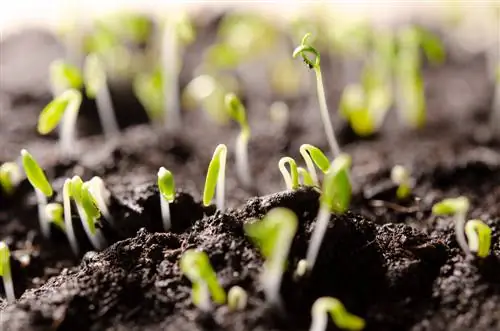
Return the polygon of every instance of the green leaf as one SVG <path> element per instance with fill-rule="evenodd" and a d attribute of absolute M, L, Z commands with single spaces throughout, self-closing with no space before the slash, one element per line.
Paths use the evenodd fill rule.
<path fill-rule="evenodd" d="M 275 262 L 283 266 L 285 261 L 273 261 L 272 259 L 276 256 L 280 256 L 280 254 L 274 254 L 276 249 L 279 249 L 282 245 L 282 241 L 290 242 L 292 241 L 297 229 L 298 223 L 297 217 L 294 212 L 286 208 L 275 208 L 270 210 L 262 220 L 255 221 L 244 224 L 244 230 L 247 236 L 258 246 L 261 253 L 271 265 Z"/>
<path fill-rule="evenodd" d="M 305 169 L 301 167 L 298 167 L 297 170 L 300 178 L 302 178 L 302 182 L 301 180 L 302 185 L 307 186 L 313 186 L 315 185 L 314 181 L 309 172 Z"/>
<path fill-rule="evenodd" d="M 86 57 L 84 65 L 84 78 L 86 93 L 88 98 L 94 99 L 99 91 L 103 87 L 106 82 L 106 75 L 104 67 L 99 57 L 96 53 L 91 53 Z"/>
<path fill-rule="evenodd" d="M 304 144 L 300 146 L 300 151 L 304 159 L 305 158 L 310 157 L 310 158 L 314 163 L 321 171 L 325 173 L 327 172 L 329 167 L 330 167 L 330 163 L 328 159 L 322 151 L 318 147 L 308 144 Z"/>
<path fill-rule="evenodd" d="M 423 50 L 428 60 L 433 64 L 440 64 L 444 62 L 445 58 L 445 53 L 444 46 L 441 40 L 437 36 L 426 30 L 421 28 L 416 28 L 419 35 L 420 43 Z"/>
<path fill-rule="evenodd" d="M 233 93 L 228 93 L 225 97 L 225 103 L 226 109 L 230 117 L 234 120 L 243 128 L 248 127 L 247 119 L 246 114 L 245 108 L 237 96 Z"/>
<path fill-rule="evenodd" d="M 77 112 L 79 109 L 82 101 L 82 97 L 80 91 L 73 89 L 68 89 L 49 103 L 41 112 L 38 119 L 37 130 L 40 134 L 45 135 L 53 131 L 60 122 L 65 112 Z"/>
<path fill-rule="evenodd" d="M 163 86 L 164 82 L 162 73 L 160 68 L 158 68 L 150 73 L 140 73 L 134 78 L 133 85 L 134 92 L 138 99 L 146 110 L 150 119 L 154 121 L 162 119 L 164 116 L 164 105 Z"/>
<path fill-rule="evenodd" d="M 49 71 L 50 73 L 50 78 L 52 86 L 57 90 L 64 90 L 69 88 L 78 89 L 82 88 L 83 80 L 80 71 L 77 67 L 65 62 L 62 60 L 55 60 L 51 63 Z"/>
<path fill-rule="evenodd" d="M 89 227 L 91 234 L 95 234 L 96 231 L 95 222 L 100 216 L 100 212 L 89 190 L 88 184 L 87 182 L 82 185 L 81 190 L 81 205 L 84 210 L 86 214 Z"/>
<path fill-rule="evenodd" d="M 29 181 L 34 188 L 39 190 L 48 197 L 52 196 L 53 192 L 52 187 L 47 178 L 44 172 L 41 168 L 38 163 L 33 157 L 26 149 L 21 150 L 22 162 L 24 170 Z"/>
<path fill-rule="evenodd" d="M 236 49 L 227 44 L 222 43 L 218 43 L 209 47 L 207 51 L 205 60 L 210 67 L 214 67 L 222 70 L 225 69 L 232 69 L 238 66 L 242 61 L 243 55 L 239 53 Z"/>
<path fill-rule="evenodd" d="M 323 184 L 322 193 L 320 197 L 320 204 L 327 206 L 330 211 L 338 214 L 342 214 L 346 212 L 350 203 L 352 193 L 352 189 L 348 173 L 351 162 L 350 156 L 346 154 L 341 154 L 333 161 L 324 179 Z"/>
<path fill-rule="evenodd" d="M 61 204 L 57 203 L 50 203 L 46 205 L 45 210 L 47 217 L 47 219 L 51 221 L 59 228 L 63 231 L 65 231 L 65 226 L 63 216 L 63 208 Z"/>
<path fill-rule="evenodd" d="M 432 212 L 434 215 L 441 216 L 460 214 L 460 213 L 464 214 L 468 211 L 469 207 L 469 201 L 465 196 L 461 196 L 456 198 L 451 198 L 445 199 L 433 205 Z"/>
<path fill-rule="evenodd" d="M 474 219 L 467 222 L 465 226 L 465 232 L 467 236 L 468 240 L 468 244 L 471 251 L 476 253 L 478 257 L 482 258 L 486 258 L 490 253 L 491 239 L 491 235 L 492 231 L 490 227 L 479 219 Z"/>
<path fill-rule="evenodd" d="M 174 201 L 175 197 L 175 184 L 173 176 L 171 172 L 165 168 L 161 167 L 158 172 L 158 180 L 157 182 L 159 190 L 162 196 L 170 203 Z"/>
<path fill-rule="evenodd" d="M 7 245 L 2 241 L 0 241 L 0 276 L 3 277 L 8 277 L 10 273 L 10 251 Z"/>
<path fill-rule="evenodd" d="M 206 206 L 210 205 L 211 201 L 215 194 L 215 190 L 217 183 L 221 166 L 221 162 L 226 162 L 226 158 L 227 148 L 225 145 L 221 144 L 216 147 L 213 156 L 208 167 L 205 184 L 203 196 L 203 204 Z"/>
<path fill-rule="evenodd" d="M 73 198 L 79 205 L 81 202 L 81 194 L 83 182 L 81 178 L 79 176 L 75 176 L 71 179 L 70 183 L 69 192 L 70 197 L 74 197 Z"/>
<path fill-rule="evenodd" d="M 192 295 L 194 303 L 199 306 L 201 304 L 202 296 L 201 292 L 204 285 L 207 287 L 211 295 L 213 301 L 218 304 L 224 304 L 226 301 L 226 294 L 224 290 L 220 285 L 217 279 L 217 276 L 210 263 L 210 261 L 206 253 L 192 249 L 188 249 L 183 254 L 180 260 L 180 267 L 182 272 L 193 284 L 193 290 Z"/>

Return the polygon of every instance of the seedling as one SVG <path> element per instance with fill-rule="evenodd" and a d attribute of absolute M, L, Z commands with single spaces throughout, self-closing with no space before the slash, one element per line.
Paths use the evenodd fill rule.
<path fill-rule="evenodd" d="M 299 176 L 298 169 L 296 163 L 293 158 L 289 157 L 282 157 L 278 163 L 279 169 L 284 179 L 286 186 L 287 190 L 296 190 L 299 186 Z M 288 164 L 290 168 L 290 173 L 286 168 L 286 164 Z"/>
<path fill-rule="evenodd" d="M 307 43 L 311 33 L 307 33 L 303 38 L 300 46 L 295 49 L 293 53 L 294 58 L 301 55 L 305 63 L 310 69 L 314 69 L 316 75 L 317 85 L 317 90 L 320 112 L 325 131 L 332 155 L 335 157 L 340 154 L 340 149 L 336 140 L 327 105 L 320 65 L 320 54 L 316 49 Z M 314 62 L 308 57 L 308 53 L 315 56 L 315 60 Z"/>
<path fill-rule="evenodd" d="M 151 122 L 156 123 L 160 122 L 165 115 L 164 112 L 165 110 L 163 92 L 164 79 L 160 69 L 156 69 L 149 73 L 138 73 L 135 77 L 133 83 L 134 93 L 145 109 Z"/>
<path fill-rule="evenodd" d="M 37 162 L 27 150 L 23 149 L 21 152 L 23 167 L 28 180 L 35 190 L 38 206 L 38 212 L 40 225 L 42 234 L 46 238 L 50 238 L 50 224 L 46 217 L 45 208 L 47 204 L 47 197 L 51 197 L 53 193 L 52 187 L 47 178 L 44 172 Z"/>
<path fill-rule="evenodd" d="M 91 99 L 95 99 L 98 112 L 104 135 L 107 139 L 111 139 L 119 134 L 119 127 L 115 116 L 115 112 L 112 101 L 111 95 L 107 81 L 106 71 L 98 55 L 96 53 L 87 55 L 84 65 L 83 74 L 87 97 Z"/>
<path fill-rule="evenodd" d="M 409 171 L 401 165 L 397 165 L 392 168 L 391 173 L 391 179 L 398 187 L 396 193 L 397 198 L 400 200 L 404 200 L 408 198 L 411 194 L 412 184 L 412 180 Z"/>
<path fill-rule="evenodd" d="M 10 251 L 7 245 L 2 241 L 0 241 L 0 276 L 2 277 L 8 303 L 9 302 L 15 302 L 15 294 L 14 289 L 11 272 L 10 259 Z"/>
<path fill-rule="evenodd" d="M 227 298 L 229 310 L 234 311 L 240 311 L 245 309 L 247 305 L 248 297 L 247 293 L 242 287 L 238 286 L 234 286 L 229 290 Z"/>
<path fill-rule="evenodd" d="M 53 97 L 54 99 L 68 89 L 74 89 L 78 90 L 82 87 L 83 83 L 83 79 L 80 71 L 77 67 L 70 64 L 62 60 L 54 60 L 50 65 L 49 71 L 50 81 Z"/>
<path fill-rule="evenodd" d="M 301 167 L 298 167 L 297 170 L 301 185 L 308 186 L 315 186 L 314 180 L 313 179 L 309 172 L 305 169 Z"/>
<path fill-rule="evenodd" d="M 250 138 L 250 128 L 248 124 L 245 108 L 241 102 L 235 94 L 230 93 L 225 95 L 225 105 L 229 116 L 239 124 L 241 128 L 241 131 L 236 140 L 236 147 L 235 151 L 237 171 L 239 177 L 244 186 L 248 187 L 252 186 L 250 170 L 248 159 L 248 142 Z"/>
<path fill-rule="evenodd" d="M 5 162 L 0 167 L 0 186 L 6 195 L 10 195 L 14 193 L 15 189 L 22 179 L 22 175 L 21 171 L 19 167 L 16 163 L 12 162 Z"/>
<path fill-rule="evenodd" d="M 46 217 L 48 221 L 53 223 L 60 229 L 64 232 L 65 232 L 65 226 L 63 216 L 63 208 L 61 204 L 57 203 L 50 203 L 45 206 Z"/>
<path fill-rule="evenodd" d="M 313 305 L 311 310 L 312 320 L 310 331 L 326 331 L 328 322 L 328 314 L 336 326 L 340 329 L 355 331 L 362 330 L 365 326 L 365 320 L 348 312 L 343 305 L 338 299 L 331 297 L 322 297 L 317 299 Z"/>
<path fill-rule="evenodd" d="M 351 157 L 346 154 L 341 154 L 331 163 L 330 167 L 325 176 L 322 187 L 322 192 L 320 198 L 320 206 L 315 227 L 311 239 L 308 249 L 306 259 L 309 270 L 313 269 L 325 233 L 327 229 L 330 219 L 331 213 L 342 214 L 346 212 L 350 204 L 352 190 L 348 172 L 351 164 Z"/>
<path fill-rule="evenodd" d="M 203 204 L 206 206 L 210 205 L 211 202 L 214 195 L 216 195 L 216 205 L 219 210 L 224 210 L 225 180 L 225 172 L 227 151 L 227 147 L 223 144 L 219 144 L 216 148 L 214 152 L 213 156 L 208 167 L 203 196 Z"/>
<path fill-rule="evenodd" d="M 217 304 L 224 304 L 226 301 L 226 293 L 217 280 L 217 276 L 211 265 L 207 254 L 201 251 L 191 249 L 187 249 L 183 254 L 180 261 L 180 267 L 182 272 L 193 284 L 191 296 L 194 304 L 203 311 L 207 312 L 212 309 L 212 301 Z"/>
<path fill-rule="evenodd" d="M 465 226 L 465 232 L 467 236 L 469 250 L 474 253 L 481 258 L 486 258 L 490 253 L 491 239 L 491 235 L 492 231 L 490 227 L 480 220 L 474 219 L 467 222 Z"/>
<path fill-rule="evenodd" d="M 175 184 L 174 179 L 172 173 L 163 167 L 161 167 L 158 172 L 158 180 L 157 182 L 160 194 L 161 211 L 163 223 L 164 230 L 169 231 L 171 227 L 171 221 L 170 206 L 169 204 L 173 202 L 175 198 Z"/>
<path fill-rule="evenodd" d="M 312 145 L 308 144 L 304 144 L 300 146 L 300 153 L 304 159 L 307 167 L 308 172 L 312 178 L 314 185 L 319 186 L 319 182 L 315 167 L 316 165 L 323 173 L 327 173 L 330 163 L 328 159 L 322 151 L 318 148 Z"/>
<path fill-rule="evenodd" d="M 467 254 L 471 254 L 469 247 L 466 240 L 464 231 L 467 213 L 469 208 L 469 201 L 466 197 L 460 196 L 461 197 L 445 199 L 440 202 L 436 203 L 432 208 L 432 213 L 437 216 L 452 215 L 454 216 L 455 226 L 455 231 L 456 239 L 459 245 L 463 251 Z"/>
<path fill-rule="evenodd" d="M 103 180 L 98 176 L 94 176 L 92 179 L 87 182 L 89 191 L 94 202 L 97 207 L 100 211 L 102 215 L 111 226 L 116 227 L 116 225 L 108 207 L 110 204 L 111 193 L 107 189 L 105 185 Z"/>
<path fill-rule="evenodd" d="M 62 125 L 60 131 L 60 144 L 63 154 L 68 155 L 73 155 L 75 148 L 75 140 L 76 130 L 75 126 L 79 110 L 82 100 L 82 96 L 79 90 L 73 89 L 68 89 L 51 101 L 42 111 L 39 116 L 37 129 L 40 134 L 45 135 L 53 131 L 62 119 Z"/>
<path fill-rule="evenodd" d="M 100 230 L 96 228 L 96 223 L 101 214 L 89 189 L 89 182 L 83 182 L 80 177 L 74 176 L 71 180 L 70 191 L 70 195 L 74 200 L 84 229 L 88 237 L 92 244 L 96 249 L 101 250 L 107 247 L 107 242 Z"/>
<path fill-rule="evenodd" d="M 270 304 L 278 307 L 282 307 L 279 293 L 281 284 L 282 277 L 291 245 L 297 229 L 298 223 L 297 217 L 291 210 L 284 208 L 274 208 L 268 212 L 262 220 L 244 224 L 244 229 L 246 234 L 259 248 L 262 254 L 266 259 L 261 279 L 267 300 Z"/>
<path fill-rule="evenodd" d="M 79 248 L 77 240 L 74 231 L 71 212 L 71 196 L 72 188 L 71 190 L 72 183 L 72 179 L 66 179 L 63 186 L 63 196 L 64 218 L 64 225 L 66 235 L 70 244 L 72 250 L 76 257 L 79 255 Z M 80 185 L 79 177 L 74 177 L 76 185 Z"/>

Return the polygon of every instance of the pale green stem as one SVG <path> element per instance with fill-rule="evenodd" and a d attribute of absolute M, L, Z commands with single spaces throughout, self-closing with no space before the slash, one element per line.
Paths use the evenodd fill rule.
<path fill-rule="evenodd" d="M 168 201 L 164 198 L 162 194 L 160 194 L 160 202 L 162 219 L 163 223 L 163 227 L 165 231 L 169 231 L 171 228 L 171 223 L 170 206 Z"/>
<path fill-rule="evenodd" d="M 320 206 L 316 222 L 313 233 L 311 238 L 306 257 L 307 266 L 311 271 L 313 268 L 318 254 L 321 247 L 322 241 L 328 226 L 329 220 L 330 222 L 331 212 L 327 206 Z"/>
<path fill-rule="evenodd" d="M 71 212 L 71 200 L 69 195 L 67 192 L 69 189 L 68 185 L 70 185 L 70 179 L 67 179 L 64 185 L 63 192 L 64 219 L 65 223 L 65 231 L 73 253 L 77 256 L 79 255 L 79 249 L 77 240 L 74 231 Z"/>
<path fill-rule="evenodd" d="M 37 200 L 38 207 L 38 211 L 40 226 L 42 234 L 46 239 L 50 238 L 50 223 L 46 215 L 45 208 L 47 204 L 47 198 L 39 189 L 35 188 L 35 192 Z"/>
<path fill-rule="evenodd" d="M 222 152 L 219 157 L 220 157 L 220 166 L 217 180 L 216 191 L 216 201 L 217 209 L 222 211 L 223 209 L 224 211 L 225 201 L 225 177 L 226 157 L 226 153 Z"/>
<path fill-rule="evenodd" d="M 8 302 L 11 303 L 15 301 L 15 295 L 10 265 L 10 261 L 8 261 L 8 263 L 4 266 L 3 283 L 6 296 Z"/>
<path fill-rule="evenodd" d="M 120 132 L 118 124 L 116 119 L 115 112 L 112 102 L 111 94 L 109 88 L 106 78 L 105 78 L 102 85 L 98 90 L 95 99 L 98 112 L 104 135 L 106 139 L 110 139 L 117 136 Z"/>
<path fill-rule="evenodd" d="M 76 141 L 75 137 L 76 135 L 76 122 L 78 115 L 78 110 L 76 111 L 66 111 L 63 116 L 63 119 L 61 124 L 60 133 L 60 144 L 61 150 L 64 156 L 71 156 L 77 154 Z"/>
<path fill-rule="evenodd" d="M 240 179 L 243 185 L 248 188 L 252 186 L 251 179 L 248 157 L 248 135 L 242 132 L 238 137 L 236 141 L 236 147 L 235 151 L 237 172 Z"/>
<path fill-rule="evenodd" d="M 100 229 L 96 229 L 96 231 L 93 235 L 90 229 L 87 221 L 87 217 L 85 212 L 82 207 L 78 204 L 76 204 L 77 208 L 82 224 L 87 235 L 93 247 L 98 250 L 102 250 L 108 246 L 107 242 L 102 233 Z"/>

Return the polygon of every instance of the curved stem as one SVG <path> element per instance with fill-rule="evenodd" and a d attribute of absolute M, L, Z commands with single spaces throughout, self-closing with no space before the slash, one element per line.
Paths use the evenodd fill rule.
<path fill-rule="evenodd" d="M 465 255 L 470 255 L 472 254 L 467 243 L 464 230 L 465 229 L 466 215 L 463 213 L 459 213 L 455 215 L 455 230 L 456 238 L 457 242 L 462 250 L 467 254 Z"/>

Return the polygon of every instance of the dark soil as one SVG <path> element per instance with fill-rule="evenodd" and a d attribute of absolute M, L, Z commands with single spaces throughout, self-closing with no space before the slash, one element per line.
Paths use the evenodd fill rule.
<path fill-rule="evenodd" d="M 310 322 L 310 306 L 320 296 L 338 297 L 350 311 L 366 319 L 368 330 L 500 330 L 500 155 L 497 144 L 478 138 L 483 131 L 493 89 L 488 83 L 484 58 L 476 57 L 464 61 L 450 61 L 440 68 L 428 68 L 425 73 L 428 93 L 428 124 L 423 130 L 415 131 L 401 126 L 392 111 L 379 135 L 367 140 L 357 139 L 337 118 L 333 118 L 344 149 L 353 156 L 352 175 L 354 194 L 350 212 L 340 216 L 333 215 L 314 270 L 308 277 L 298 280 L 293 278 L 293 268 L 305 255 L 318 208 L 318 192 L 305 188 L 292 192 L 281 192 L 284 186 L 277 164 L 280 156 L 289 155 L 299 160 L 299 144 L 310 143 L 327 150 L 314 95 L 289 98 L 290 122 L 285 129 L 271 121 L 267 108 L 274 99 L 249 86 L 243 88 L 247 102 L 252 135 L 250 146 L 251 166 L 257 188 L 245 191 L 235 176 L 233 153 L 229 153 L 226 192 L 229 209 L 222 211 L 203 207 L 199 202 L 207 165 L 217 143 L 227 143 L 231 151 L 238 131 L 237 126 L 221 127 L 209 122 L 200 112 L 185 112 L 182 134 L 165 133 L 148 125 L 140 107 L 125 86 L 114 91 L 124 132 L 118 142 L 106 143 L 98 133 L 99 127 L 93 103 L 86 103 L 79 119 L 79 154 L 75 160 L 60 159 L 55 137 L 39 137 L 35 131 L 38 112 L 50 98 L 46 77 L 47 64 L 62 52 L 55 39 L 39 31 L 27 31 L 6 39 L 2 44 L 0 91 L 0 162 L 16 159 L 21 148 L 29 149 L 45 168 L 56 192 L 55 201 L 59 201 L 64 178 L 79 174 L 85 180 L 100 175 L 113 195 L 112 213 L 119 226 L 115 230 L 103 221 L 103 231 L 113 245 L 101 252 L 93 252 L 75 215 L 75 225 L 80 244 L 87 253 L 82 257 L 73 257 L 63 234 L 54 229 L 52 242 L 44 241 L 39 234 L 34 195 L 27 181 L 23 181 L 13 197 L 0 196 L 0 236 L 14 252 L 12 260 L 16 293 L 19 298 L 15 304 L 0 303 L 1 330 L 226 330 L 234 331 L 307 330 Z M 257 250 L 244 235 L 243 224 L 277 206 L 291 208 L 299 218 L 299 228 L 293 243 L 281 291 L 285 304 L 285 314 L 279 314 L 266 305 L 259 281 L 263 261 Z M 187 248 L 200 248 L 207 253 L 223 287 L 242 286 L 249 294 L 248 306 L 244 312 L 229 312 L 226 306 L 217 307 L 211 316 L 203 315 L 191 302 L 189 281 L 181 275 L 178 260 Z M 466 194 L 472 206 L 469 216 L 486 220 L 493 230 L 492 255 L 483 261 L 464 257 L 455 240 L 452 218 L 437 218 L 431 215 L 432 204 L 441 199 Z M 173 230 L 167 233 L 162 232 L 158 192 L 154 178 L 160 165 L 173 171 L 179 192 L 172 207 Z M 412 170 L 416 183 L 412 198 L 402 202 L 396 200 L 394 187 L 389 180 L 390 168 L 400 163 Z M 329 94 L 333 106 L 339 88 L 333 85 Z M 181 75 L 185 81 L 191 75 L 189 62 Z"/>

